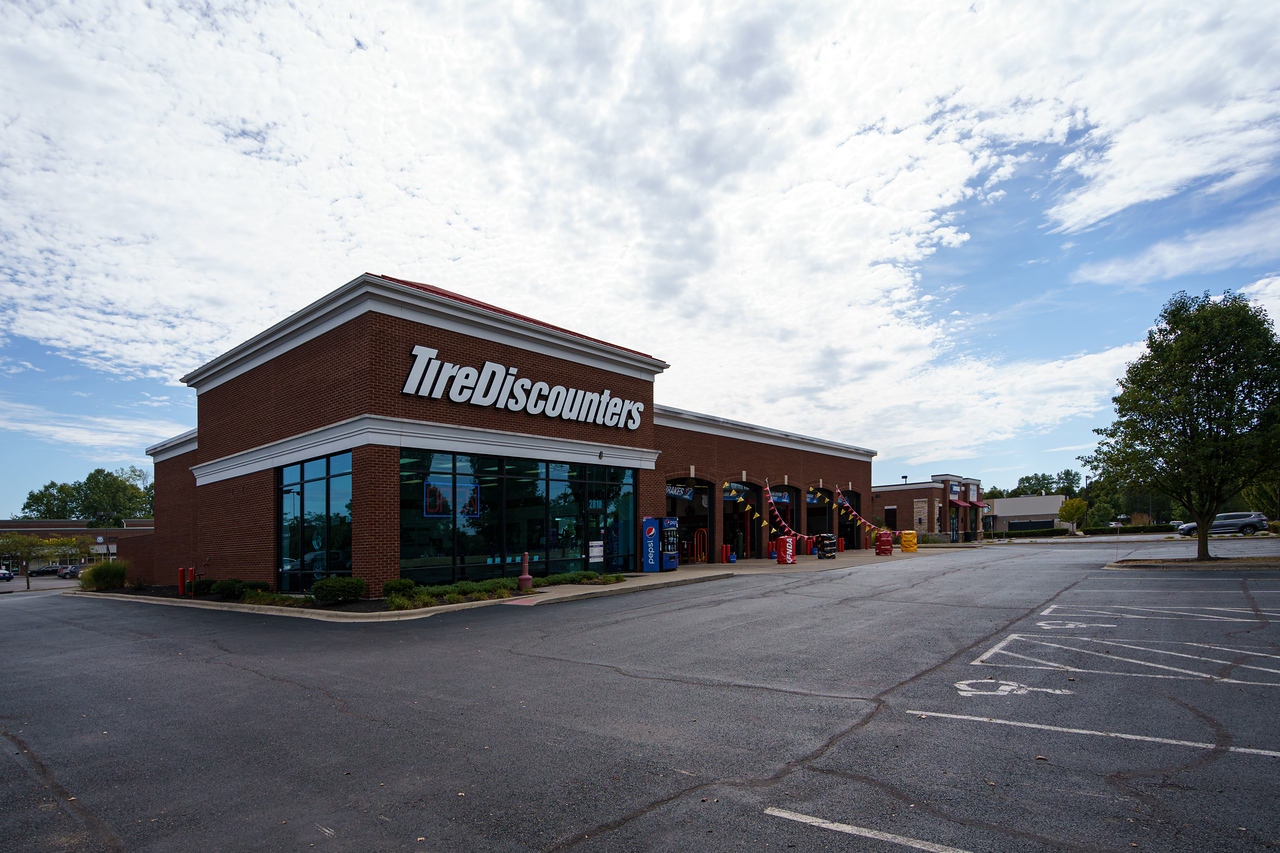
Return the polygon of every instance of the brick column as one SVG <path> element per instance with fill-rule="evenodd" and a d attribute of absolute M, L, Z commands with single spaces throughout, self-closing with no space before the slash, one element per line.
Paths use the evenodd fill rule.
<path fill-rule="evenodd" d="M 400 577 L 399 559 L 400 527 L 399 472 L 399 448 L 373 445 L 363 445 L 352 450 L 353 480 L 352 512 L 353 520 L 352 542 L 353 576 L 365 579 L 369 597 L 381 597 L 383 583 Z"/>

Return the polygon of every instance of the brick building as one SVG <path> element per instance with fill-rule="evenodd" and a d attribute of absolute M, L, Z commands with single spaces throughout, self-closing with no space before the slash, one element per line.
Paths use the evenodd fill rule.
<path fill-rule="evenodd" d="M 914 530 L 919 534 L 934 534 L 946 536 L 955 541 L 975 541 L 981 538 L 983 514 L 988 505 L 982 500 L 980 480 L 949 474 L 937 474 L 925 482 L 878 485 L 872 487 L 871 515 L 893 531 Z"/>
<path fill-rule="evenodd" d="M 136 573 L 167 583 L 178 566 L 194 566 L 201 576 L 263 580 L 284 591 L 305 589 L 319 576 L 350 574 L 364 578 L 375 595 L 384 581 L 406 576 L 427 584 L 516 574 L 527 551 L 534 575 L 583 568 L 627 572 L 638 569 L 642 517 L 677 517 L 684 560 L 717 562 L 724 544 L 742 558 L 761 555 L 769 530 L 760 520 L 766 481 L 792 529 L 807 534 L 841 529 L 831 503 L 838 487 L 856 510 L 870 489 L 871 450 L 654 405 L 654 380 L 669 365 L 653 357 L 426 285 L 366 273 L 184 377 L 197 393 L 197 428 L 147 449 L 155 464 L 155 530 L 149 558 L 138 549 Z"/>
<path fill-rule="evenodd" d="M 94 562 L 116 556 L 123 542 L 135 554 L 140 554 L 144 562 L 150 558 L 147 551 L 153 530 L 153 519 L 123 519 L 123 528 L 89 526 L 91 521 L 72 519 L 13 519 L 0 521 L 0 533 L 11 533 L 35 536 L 40 539 L 75 538 L 85 540 L 91 553 L 89 557 L 66 562 Z M 17 570 L 16 561 L 4 555 L 0 555 L 0 566 Z M 49 562 L 58 562 L 55 558 Z"/>

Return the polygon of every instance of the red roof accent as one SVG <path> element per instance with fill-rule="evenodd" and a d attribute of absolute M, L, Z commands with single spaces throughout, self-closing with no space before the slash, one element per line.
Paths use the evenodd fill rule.
<path fill-rule="evenodd" d="M 655 360 L 653 356 L 563 328 L 496 306 L 431 285 L 396 278 L 379 274 L 365 273 L 367 275 L 423 291 L 450 300 L 549 329 L 624 352 Z"/>

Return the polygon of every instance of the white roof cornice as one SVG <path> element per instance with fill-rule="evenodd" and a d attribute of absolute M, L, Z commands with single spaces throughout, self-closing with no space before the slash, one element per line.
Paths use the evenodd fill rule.
<path fill-rule="evenodd" d="M 769 428 L 655 404 L 654 409 L 654 426 L 663 426 L 748 441 L 870 462 L 876 454 L 874 450 L 786 432 Z"/>
<path fill-rule="evenodd" d="M 420 287 L 365 273 L 181 378 L 183 382 L 202 393 L 246 372 L 367 312 L 377 312 L 551 356 L 650 381 L 670 365 L 657 359 L 462 298 L 450 298 L 447 292 Z"/>

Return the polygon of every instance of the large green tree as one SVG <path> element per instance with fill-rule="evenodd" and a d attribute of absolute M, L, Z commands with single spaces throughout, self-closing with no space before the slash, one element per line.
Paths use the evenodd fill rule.
<path fill-rule="evenodd" d="M 153 486 L 147 473 L 135 465 L 112 472 L 99 467 L 88 474 L 84 480 L 71 483 L 51 482 L 39 490 L 30 491 L 19 515 L 20 518 L 78 519 L 89 521 L 92 526 L 123 526 L 123 518 L 153 518 Z"/>
<path fill-rule="evenodd" d="M 1148 332 L 1146 352 L 1129 365 L 1114 401 L 1117 419 L 1109 426 L 1095 431 L 1102 437 L 1094 454 L 1080 460 L 1109 479 L 1135 488 L 1154 488 L 1184 505 L 1198 526 L 1197 559 L 1209 560 L 1208 535 L 1212 519 L 1245 483 L 1256 480 L 1280 462 L 1280 343 L 1265 311 L 1239 295 L 1228 292 L 1222 297 L 1175 295 L 1165 306 L 1155 327 Z"/>

